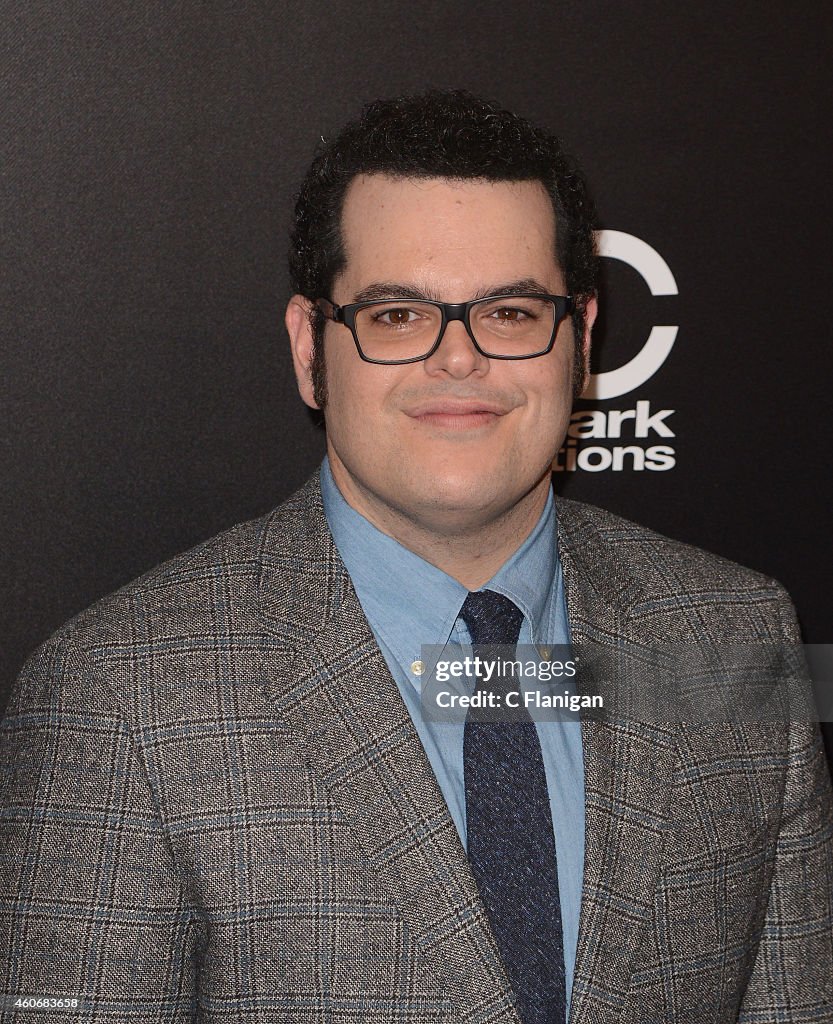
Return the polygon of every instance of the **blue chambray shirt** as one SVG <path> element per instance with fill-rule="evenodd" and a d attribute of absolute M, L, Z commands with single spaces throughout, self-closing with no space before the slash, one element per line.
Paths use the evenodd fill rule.
<path fill-rule="evenodd" d="M 460 583 L 386 535 L 347 504 L 335 483 L 326 456 L 320 474 L 325 514 L 337 548 L 351 579 L 361 606 L 414 723 L 464 848 L 466 844 L 465 795 L 463 772 L 463 722 L 427 721 L 421 711 L 421 679 L 410 670 L 424 644 L 471 643 L 468 631 L 458 614 L 468 592 Z M 557 853 L 568 1013 L 575 965 L 583 873 L 585 834 L 583 749 L 579 721 L 537 722 L 547 780 Z M 555 507 L 551 491 L 544 510 L 532 534 L 484 587 L 506 595 L 524 614 L 519 644 L 568 644 L 569 632 L 562 573 L 557 551 Z"/>

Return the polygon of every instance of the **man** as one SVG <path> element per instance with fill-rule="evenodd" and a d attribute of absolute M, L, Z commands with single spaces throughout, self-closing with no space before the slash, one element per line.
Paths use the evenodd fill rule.
<path fill-rule="evenodd" d="M 420 708 L 421 645 L 452 642 L 598 645 L 794 641 L 798 634 L 788 599 L 773 581 L 589 507 L 552 498 L 549 470 L 586 370 L 596 299 L 591 211 L 581 180 L 553 139 L 517 117 L 462 93 L 431 93 L 374 105 L 322 150 L 307 175 L 296 209 L 291 265 L 295 289 L 286 316 L 301 396 L 326 419 L 328 458 L 319 475 L 268 517 L 240 526 L 157 569 L 75 619 L 33 656 L 18 683 L 5 722 L 4 905 L 6 1020 L 21 997 L 64 997 L 70 1019 L 150 1021 L 461 1022 L 833 1021 L 833 819 L 829 781 L 816 729 L 800 724 L 699 725 L 632 721 L 431 723 Z"/>

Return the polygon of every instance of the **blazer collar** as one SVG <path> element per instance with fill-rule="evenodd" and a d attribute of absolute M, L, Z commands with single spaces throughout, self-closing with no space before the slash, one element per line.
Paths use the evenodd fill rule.
<path fill-rule="evenodd" d="M 261 615 L 287 640 L 302 646 L 318 635 L 327 623 L 348 604 L 356 611 L 353 587 L 333 542 L 324 512 L 317 471 L 308 482 L 265 520 L 257 552 L 257 599 Z M 579 502 L 556 498 L 559 555 L 563 564 L 571 631 L 585 642 L 622 642 L 627 609 L 639 590 L 626 564 L 617 558 L 611 543 L 601 536 Z"/>
<path fill-rule="evenodd" d="M 355 595 L 348 575 L 336 550 L 326 521 L 317 471 L 306 483 L 266 519 L 259 540 L 257 556 L 256 598 L 261 617 L 288 643 L 302 649 L 314 641 L 329 621 L 348 604 L 354 611 Z"/>
<path fill-rule="evenodd" d="M 287 656 L 272 665 L 270 689 L 280 715 L 303 737 L 309 765 L 344 814 L 376 876 L 401 914 L 450 999 L 450 1011 L 469 1024 L 518 1024 L 514 1003 L 482 902 L 455 828 L 407 710 L 377 646 L 327 528 L 317 475 L 267 519 L 261 538 L 257 589 L 260 613 L 287 648 Z M 585 761 L 586 826 L 585 869 L 571 1019 L 586 1024 L 615 1024 L 624 1005 L 641 926 L 648 914 L 661 865 L 674 749 L 669 729 L 637 723 L 610 723 L 588 720 L 582 726 Z M 611 544 L 599 534 L 581 505 L 561 499 L 558 504 L 558 540 L 564 575 L 571 632 L 575 643 L 618 644 L 627 638 L 626 613 L 636 585 Z"/>

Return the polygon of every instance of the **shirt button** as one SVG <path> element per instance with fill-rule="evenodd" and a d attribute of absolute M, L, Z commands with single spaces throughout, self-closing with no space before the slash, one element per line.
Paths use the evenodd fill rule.
<path fill-rule="evenodd" d="M 411 665 L 411 672 L 417 676 L 421 676 L 425 670 L 425 666 L 423 661 L 419 660 L 414 660 Z"/>

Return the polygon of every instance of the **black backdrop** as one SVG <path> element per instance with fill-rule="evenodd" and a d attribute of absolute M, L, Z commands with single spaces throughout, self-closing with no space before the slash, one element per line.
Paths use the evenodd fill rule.
<path fill-rule="evenodd" d="M 630 262 L 607 258 L 597 372 L 609 372 L 639 353 L 653 325 L 678 325 L 676 341 L 663 365 L 633 390 L 582 407 L 642 413 L 623 420 L 622 438 L 584 439 L 586 468 L 559 474 L 562 490 L 779 577 L 793 593 L 808 641 L 830 643 L 830 330 L 830 23 L 826 5 L 613 3 L 461 2 L 159 2 L 30 0 L 2 5 L 0 166 L 3 440 L 4 453 L 2 679 L 8 685 L 28 652 L 70 615 L 154 564 L 229 525 L 271 508 L 306 478 L 323 453 L 323 439 L 297 399 L 281 317 L 288 291 L 284 255 L 291 198 L 317 141 L 376 96 L 437 86 L 462 86 L 492 97 L 560 133 L 585 167 L 605 230 L 626 232 L 649 244 L 670 270 L 678 294 L 655 295 Z"/>

